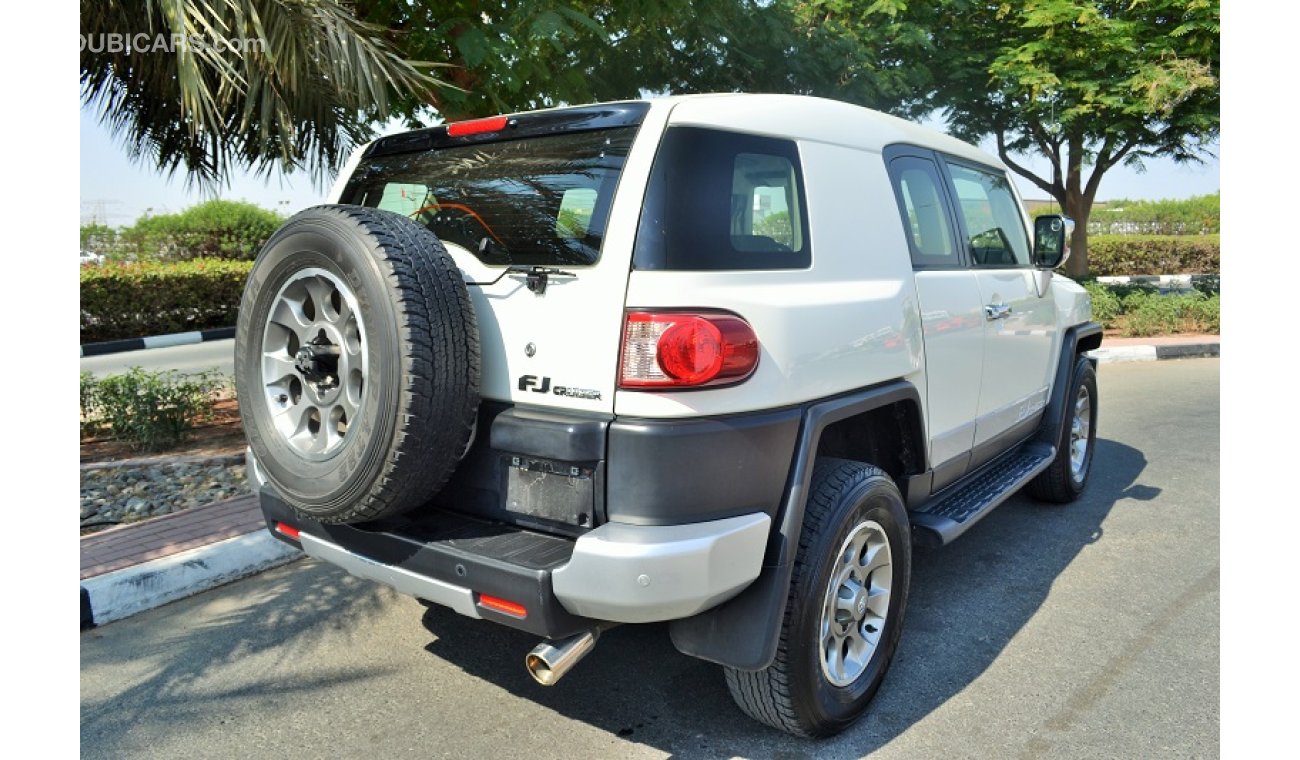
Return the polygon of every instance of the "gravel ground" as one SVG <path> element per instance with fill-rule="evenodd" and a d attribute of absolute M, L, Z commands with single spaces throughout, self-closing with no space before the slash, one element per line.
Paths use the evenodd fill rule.
<path fill-rule="evenodd" d="M 112 467 L 86 468 L 81 469 L 81 534 L 88 534 L 119 524 L 139 521 L 214 502 L 253 493 L 246 481 L 244 463 L 231 463 L 229 457 L 202 461 L 163 462 Z"/>

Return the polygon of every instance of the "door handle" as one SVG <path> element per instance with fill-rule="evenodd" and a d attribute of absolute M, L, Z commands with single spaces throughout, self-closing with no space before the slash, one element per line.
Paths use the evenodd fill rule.
<path fill-rule="evenodd" d="M 987 319 L 990 320 L 1004 319 L 1010 315 L 1012 310 L 1010 305 L 1002 304 L 989 304 L 984 307 Z"/>

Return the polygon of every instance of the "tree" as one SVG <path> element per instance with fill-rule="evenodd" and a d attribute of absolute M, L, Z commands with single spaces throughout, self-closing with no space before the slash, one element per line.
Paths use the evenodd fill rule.
<path fill-rule="evenodd" d="M 82 0 L 82 103 L 99 111 L 133 156 L 214 186 L 236 165 L 262 170 L 308 168 L 319 178 L 335 170 L 353 147 L 371 138 L 374 124 L 398 115 L 412 126 L 550 106 L 639 97 L 645 93 L 733 91 L 809 92 L 835 83 L 844 50 L 856 49 L 845 39 L 798 27 L 792 6 L 768 0 L 630 0 L 616 4 L 583 0 L 452 0 L 438 3 L 376 0 Z M 202 45 L 158 49 L 155 39 L 168 40 L 177 30 L 193 34 Z M 123 51 L 105 36 L 131 37 L 136 49 Z M 438 80 L 421 73 L 424 66 L 440 66 Z"/>
<path fill-rule="evenodd" d="M 1104 173 L 1121 163 L 1141 168 L 1142 159 L 1161 156 L 1181 162 L 1198 162 L 1219 133 L 1219 5 L 1217 0 L 1025 0 L 1019 3 L 972 0 L 913 2 L 906 0 L 815 0 L 801 7 L 802 18 L 832 23 L 858 42 L 864 77 L 907 70 L 916 87 L 905 94 L 896 90 L 872 105 L 914 117 L 941 110 L 955 135 L 974 143 L 991 136 L 1004 163 L 1058 201 L 1076 223 L 1067 270 L 1073 277 L 1087 273 L 1087 222 Z M 1050 176 L 1039 176 L 1016 158 L 1030 153 L 1046 157 L 1052 170 Z"/>
<path fill-rule="evenodd" d="M 811 91 L 819 82 L 832 81 L 830 58 L 813 43 L 844 46 L 845 41 L 799 29 L 792 5 L 754 0 L 628 0 L 616 3 L 574 0 L 453 0 L 435 5 L 404 0 L 356 0 L 358 17 L 388 31 L 386 39 L 411 59 L 449 62 L 447 78 L 452 87 L 437 88 L 428 100 L 408 96 L 398 108 L 412 124 L 425 123 L 432 111 L 448 121 L 562 105 L 641 97 L 645 93 L 684 93 L 718 91 Z"/>
<path fill-rule="evenodd" d="M 96 110 L 135 160 L 153 162 L 171 174 L 180 169 L 190 178 L 210 187 L 221 185 L 234 165 L 263 171 L 308 168 L 318 179 L 337 167 L 355 145 L 370 137 L 373 121 L 390 115 L 395 93 L 423 98 L 441 83 L 405 59 L 378 34 L 383 30 L 362 23 L 341 0 L 81 0 L 81 85 L 83 106 Z"/>

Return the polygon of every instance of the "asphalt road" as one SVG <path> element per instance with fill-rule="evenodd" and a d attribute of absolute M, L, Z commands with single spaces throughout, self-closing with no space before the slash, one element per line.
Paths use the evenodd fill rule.
<path fill-rule="evenodd" d="M 193 373 L 215 369 L 226 375 L 233 375 L 233 363 L 234 339 L 227 339 L 187 345 L 148 349 L 80 358 L 80 371 L 90 371 L 97 376 L 120 373 L 137 366 L 150 370 L 177 370 L 184 373 Z"/>
<path fill-rule="evenodd" d="M 892 670 L 867 717 L 843 735 L 821 743 L 798 740 L 749 721 L 732 706 L 717 667 L 676 654 L 662 625 L 621 627 L 606 634 L 589 657 L 555 688 L 535 686 L 522 667 L 534 638 L 436 609 L 308 560 L 81 635 L 81 751 L 83 757 L 521 757 L 882 757 L 1218 757 L 1219 746 L 1219 360 L 1200 359 L 1103 366 L 1100 372 L 1101 417 L 1092 484 L 1083 500 L 1062 509 L 1014 497 L 948 548 L 917 552 L 908 618 Z"/>

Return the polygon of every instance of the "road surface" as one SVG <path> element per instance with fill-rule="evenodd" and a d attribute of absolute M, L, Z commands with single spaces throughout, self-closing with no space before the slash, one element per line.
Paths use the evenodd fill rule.
<path fill-rule="evenodd" d="M 731 704 L 718 667 L 675 653 L 664 625 L 626 626 L 603 635 L 594 652 L 557 686 L 542 688 L 528 678 L 522 663 L 535 638 L 418 603 L 310 559 L 81 635 L 81 752 L 83 757 L 177 758 L 284 757 L 440 757 L 547 758 L 602 757 L 973 758 L 1214 757 L 1219 756 L 1219 364 L 1217 358 L 1102 366 L 1099 438 L 1091 484 L 1083 500 L 1065 507 L 1040 505 L 1018 495 L 947 548 L 917 552 L 907 621 L 892 670 L 867 716 L 847 733 L 822 743 L 796 739 L 749 721 Z"/>

